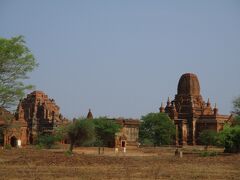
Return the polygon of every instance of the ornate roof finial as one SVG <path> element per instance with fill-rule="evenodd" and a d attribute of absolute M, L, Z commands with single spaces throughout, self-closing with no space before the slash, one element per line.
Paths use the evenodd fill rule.
<path fill-rule="evenodd" d="M 208 97 L 207 106 L 208 107 L 212 106 L 211 105 L 210 100 Z"/>
<path fill-rule="evenodd" d="M 175 101 L 172 101 L 171 104 L 171 109 L 175 111 L 176 111 L 176 108 Z"/>
<path fill-rule="evenodd" d="M 172 107 L 175 111 L 176 109 L 175 101 L 172 101 Z"/>
<path fill-rule="evenodd" d="M 87 115 L 87 119 L 93 119 L 93 115 L 91 111 L 91 109 L 89 109 L 89 111 Z"/>
<path fill-rule="evenodd" d="M 167 102 L 167 106 L 168 108 L 171 104 L 169 96 Z"/>
<path fill-rule="evenodd" d="M 177 116 L 177 112 L 175 104 L 175 101 L 172 101 L 171 106 L 171 111 L 170 109 L 171 113 L 171 116 L 174 117 L 174 120 Z"/>
<path fill-rule="evenodd" d="M 159 107 L 160 113 L 164 113 L 165 111 L 165 109 L 163 105 L 163 103 L 162 101 L 161 105 L 160 109 Z"/>
<path fill-rule="evenodd" d="M 218 111 L 217 104 L 215 103 L 213 111 L 214 111 L 214 115 L 217 115 L 218 113 Z"/>

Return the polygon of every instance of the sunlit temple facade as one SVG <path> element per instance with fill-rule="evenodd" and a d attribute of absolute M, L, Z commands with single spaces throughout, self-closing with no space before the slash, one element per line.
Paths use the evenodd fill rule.
<path fill-rule="evenodd" d="M 199 134 L 204 130 L 213 130 L 217 132 L 223 129 L 225 123 L 231 120 L 231 115 L 221 115 L 219 114 L 217 106 L 212 106 L 209 99 L 206 103 L 201 96 L 199 80 L 195 74 L 187 73 L 182 75 L 180 79 L 178 84 L 177 93 L 175 96 L 174 100 L 170 101 L 169 97 L 165 108 L 162 103 L 160 108 L 160 112 L 166 112 L 169 116 L 174 122 L 176 129 L 176 145 L 192 145 L 199 144 Z"/>

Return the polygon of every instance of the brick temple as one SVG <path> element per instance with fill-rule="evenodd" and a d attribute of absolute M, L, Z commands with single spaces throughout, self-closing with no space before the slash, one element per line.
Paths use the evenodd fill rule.
<path fill-rule="evenodd" d="M 0 110 L 0 125 L 8 124 L 8 127 L 3 131 L 4 140 L 1 144 L 10 144 L 14 147 L 18 145 L 25 146 L 25 145 L 34 144 L 38 135 L 45 133 L 51 133 L 55 127 L 68 122 L 67 119 L 63 118 L 59 111 L 61 110 L 56 104 L 54 100 L 49 98 L 46 94 L 41 91 L 34 91 L 25 98 L 19 102 L 16 113 L 14 115 L 7 111 L 3 109 Z M 8 123 L 4 119 L 6 119 L 6 115 L 10 118 Z"/>
<path fill-rule="evenodd" d="M 140 120 L 136 119 L 128 119 L 118 118 L 120 119 L 116 119 L 117 123 L 121 125 L 122 127 L 122 128 L 119 133 L 116 134 L 115 143 L 115 147 L 138 146 L 139 134 L 139 132 Z"/>
<path fill-rule="evenodd" d="M 115 139 L 112 139 L 108 144 L 109 147 L 115 147 L 119 148 L 130 147 L 134 147 L 138 146 L 139 134 L 140 120 L 136 119 L 117 118 L 109 118 L 109 120 L 114 121 L 121 126 L 121 128 L 119 132 L 115 134 Z M 90 120 L 93 119 L 93 115 L 90 108 L 86 118 Z"/>
<path fill-rule="evenodd" d="M 207 104 L 203 99 L 200 92 L 200 86 L 198 78 L 195 74 L 187 73 L 182 75 L 180 79 L 178 84 L 177 93 L 174 100 L 170 101 L 169 97 L 168 99 L 166 107 L 163 107 L 163 103 L 160 108 L 160 112 L 166 112 L 169 116 L 174 122 L 176 129 L 176 145 L 194 145 L 200 143 L 198 139 L 200 133 L 204 130 L 213 130 L 217 132 L 221 131 L 225 123 L 231 120 L 231 115 L 221 115 L 219 114 L 217 106 L 212 107 L 209 98 Z"/>
<path fill-rule="evenodd" d="M 224 124 L 232 120 L 232 115 L 223 115 L 219 114 L 217 106 L 212 106 L 209 99 L 205 102 L 201 95 L 198 77 L 194 74 L 190 73 L 186 73 L 181 76 L 178 84 L 177 93 L 172 101 L 168 98 L 166 106 L 161 105 L 160 112 L 164 112 L 167 113 L 174 123 L 176 128 L 176 145 L 191 145 L 200 144 L 198 137 L 203 130 L 213 130 L 217 132 L 222 131 Z M 55 102 L 54 99 L 49 98 L 43 91 L 34 91 L 25 98 L 20 101 L 15 114 L 13 114 L 2 108 L 0 108 L 0 128 L 5 126 L 3 133 L 0 137 L 5 137 L 0 140 L 0 145 L 4 145 L 9 144 L 14 147 L 34 144 L 39 134 L 48 133 L 52 133 L 54 128 L 68 123 L 70 122 L 60 114 L 60 109 Z M 138 145 L 140 120 L 118 118 L 120 119 L 110 119 L 115 121 L 122 126 L 120 132 L 116 134 L 116 138 L 108 145 L 118 147 L 134 146 Z M 86 117 L 89 119 L 93 119 L 93 115 L 90 109 Z"/>

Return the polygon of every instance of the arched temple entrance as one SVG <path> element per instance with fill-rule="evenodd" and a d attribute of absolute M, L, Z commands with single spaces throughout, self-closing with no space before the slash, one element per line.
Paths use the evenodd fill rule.
<path fill-rule="evenodd" d="M 123 140 L 121 142 L 121 147 L 124 148 L 126 147 L 126 142 L 127 141 Z"/>
<path fill-rule="evenodd" d="M 11 136 L 10 143 L 12 147 L 17 147 L 17 139 L 14 135 L 12 138 Z"/>
<path fill-rule="evenodd" d="M 4 146 L 4 136 L 3 132 L 0 132 L 0 146 Z"/>

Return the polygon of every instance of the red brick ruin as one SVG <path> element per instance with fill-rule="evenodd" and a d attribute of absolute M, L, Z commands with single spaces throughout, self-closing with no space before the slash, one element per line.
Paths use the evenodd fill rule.
<path fill-rule="evenodd" d="M 9 123 L 9 127 L 5 129 L 4 134 L 4 144 L 10 144 L 15 147 L 17 144 L 21 146 L 32 144 L 35 142 L 38 135 L 44 133 L 51 133 L 54 127 L 67 123 L 67 119 L 63 118 L 59 111 L 60 109 L 56 104 L 54 100 L 48 98 L 48 96 L 41 91 L 35 91 L 30 94 L 24 99 L 20 101 L 16 112 L 12 119 L 7 123 Z M 0 122 L 4 123 L 4 121 L 0 119 Z M 6 110 L 4 113 L 2 109 L 2 113 L 6 114 Z"/>
<path fill-rule="evenodd" d="M 199 80 L 195 74 L 188 73 L 182 75 L 179 81 L 176 95 L 174 100 L 168 99 L 166 106 L 161 105 L 160 112 L 164 112 L 167 113 L 174 123 L 176 128 L 176 145 L 192 145 L 199 144 L 199 133 L 206 129 L 210 129 L 217 132 L 223 129 L 223 124 L 231 120 L 231 116 L 227 115 L 220 115 L 216 106 L 212 107 L 210 101 L 205 102 L 201 96 Z M 0 127 L 6 126 L 3 132 L 4 139 L 0 140 L 0 145 L 4 145 L 9 144 L 13 146 L 23 146 L 31 144 L 34 144 L 38 135 L 44 133 L 52 133 L 54 128 L 68 123 L 69 121 L 62 116 L 59 111 L 60 109 L 53 99 L 48 98 L 48 96 L 41 91 L 34 91 L 19 103 L 16 113 L 14 115 L 2 108 L 0 108 Z M 138 137 L 140 122 L 139 120 L 127 119 L 121 118 L 119 119 L 111 119 L 114 120 L 123 127 L 120 132 L 116 134 L 115 143 L 115 147 L 124 147 L 127 145 L 138 145 Z M 90 109 L 86 117 L 89 119 L 93 119 L 93 115 Z"/>
<path fill-rule="evenodd" d="M 199 139 L 198 141 L 199 133 L 205 130 L 210 129 L 218 132 L 223 129 L 223 125 L 231 119 L 231 116 L 227 115 L 221 115 L 218 113 L 218 109 L 216 105 L 212 107 L 209 98 L 206 104 L 205 100 L 204 102 L 200 92 L 200 86 L 198 78 L 195 74 L 188 73 L 182 75 L 179 81 L 178 86 L 177 93 L 174 100 L 172 101 L 168 98 L 167 104 L 164 109 L 163 104 L 160 108 L 160 112 L 166 112 L 169 116 L 174 122 L 176 127 L 176 144 L 179 145 L 187 145 L 185 144 L 192 145 L 199 144 Z"/>

